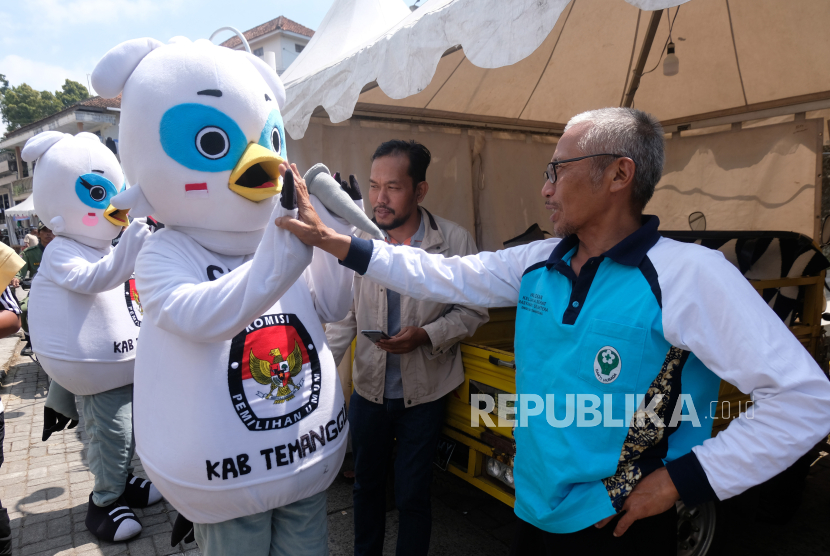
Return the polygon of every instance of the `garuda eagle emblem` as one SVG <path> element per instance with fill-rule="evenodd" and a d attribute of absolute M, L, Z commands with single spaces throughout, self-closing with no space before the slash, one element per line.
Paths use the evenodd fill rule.
<path fill-rule="evenodd" d="M 132 287 L 130 294 L 132 300 L 138 308 L 139 312 L 143 315 L 143 308 L 141 304 L 139 296 L 138 291 L 133 288 Z"/>
<path fill-rule="evenodd" d="M 251 349 L 249 356 L 249 366 L 252 377 L 259 383 L 265 385 L 270 385 L 270 390 L 267 395 L 261 395 L 265 399 L 274 399 L 274 404 L 283 403 L 292 399 L 302 386 L 302 381 L 298 387 L 293 381 L 293 377 L 297 376 L 302 368 L 302 354 L 298 343 L 295 339 L 295 348 L 285 360 L 278 348 L 270 350 L 269 354 L 274 358 L 272 363 L 257 358 Z M 276 396 L 273 395 L 276 388 Z"/>

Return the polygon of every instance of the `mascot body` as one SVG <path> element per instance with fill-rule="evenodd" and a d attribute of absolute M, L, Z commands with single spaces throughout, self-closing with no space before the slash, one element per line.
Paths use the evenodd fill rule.
<path fill-rule="evenodd" d="M 37 162 L 34 178 L 33 196 L 39 215 L 57 235 L 46 250 L 30 294 L 30 325 L 40 363 L 56 384 L 81 397 L 86 429 L 90 439 L 88 461 L 96 483 L 91 494 L 86 525 L 99 538 L 111 541 L 125 540 L 139 534 L 141 525 L 129 507 L 144 507 L 161 499 L 149 481 L 133 478 L 131 462 L 134 449 L 131 420 L 133 371 L 140 322 L 124 292 L 129 288 L 137 254 L 150 233 L 145 223 L 137 221 L 130 224 L 124 211 L 115 209 L 110 202 L 124 187 L 124 176 L 116 158 L 95 135 L 84 133 L 73 136 L 56 132 L 44 132 L 30 139 L 23 150 L 23 159 Z M 113 249 L 110 241 L 129 224 L 118 247 Z M 64 390 L 52 384 L 50 397 Z"/>
<path fill-rule="evenodd" d="M 292 173 L 286 175 L 284 187 L 278 169 L 287 156 L 280 108 L 285 92 L 275 72 L 256 57 L 201 41 L 176 38 L 166 45 L 151 39 L 137 39 L 117 46 L 104 57 L 93 73 L 93 86 L 106 97 L 122 93 L 120 148 L 126 174 L 134 186 L 114 202 L 153 216 L 167 225 L 146 242 L 136 263 L 136 278 L 144 310 L 142 341 L 136 361 L 135 422 L 138 451 L 147 473 L 179 513 L 195 523 L 195 535 L 203 554 L 321 554 L 327 552 L 325 491 L 337 474 L 345 452 L 348 428 L 342 392 L 321 323 L 343 319 L 351 306 L 353 274 L 329 255 L 310 248 L 273 224 L 276 217 L 295 214 Z M 310 190 L 314 204 L 328 224 L 347 234 L 354 229 L 323 207 L 356 206 L 322 167 L 312 181 L 337 185 Z"/>

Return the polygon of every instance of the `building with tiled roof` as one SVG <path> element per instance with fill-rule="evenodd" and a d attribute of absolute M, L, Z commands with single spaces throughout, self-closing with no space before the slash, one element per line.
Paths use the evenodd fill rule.
<path fill-rule="evenodd" d="M 80 102 L 79 104 L 83 107 L 100 108 L 116 108 L 120 109 L 121 101 L 121 93 L 117 97 L 112 99 L 106 99 L 100 96 L 96 96 Z"/>
<path fill-rule="evenodd" d="M 98 135 L 103 143 L 112 149 L 117 155 L 118 135 L 118 125 L 120 118 L 121 95 L 113 99 L 107 99 L 97 96 L 79 102 L 45 118 L 8 133 L 0 141 L 0 150 L 5 150 L 0 155 L 0 228 L 4 228 L 2 214 L 3 209 L 23 201 L 32 193 L 32 176 L 27 163 L 20 158 L 21 149 L 30 138 L 44 131 L 58 131 L 75 135 L 83 131 Z"/>
<path fill-rule="evenodd" d="M 45 118 L 10 132 L 0 141 L 0 149 L 9 149 L 18 146 L 22 147 L 28 139 L 41 132 L 52 130 L 75 134 L 81 131 L 86 131 L 94 133 L 102 137 L 112 136 L 117 141 L 117 126 L 121 103 L 121 95 L 115 98 L 107 99 L 97 96 L 79 102 Z"/>
<path fill-rule="evenodd" d="M 283 16 L 281 16 L 246 31 L 243 34 L 253 53 L 272 65 L 279 75 L 292 63 L 310 40 L 313 35 L 314 31 Z M 225 41 L 220 45 L 233 49 L 240 50 L 244 48 L 241 41 L 237 36 L 233 37 Z"/>

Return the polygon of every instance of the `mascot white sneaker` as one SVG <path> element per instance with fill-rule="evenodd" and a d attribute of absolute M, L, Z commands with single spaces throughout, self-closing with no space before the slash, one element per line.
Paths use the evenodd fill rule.
<path fill-rule="evenodd" d="M 150 482 L 132 476 L 131 460 L 135 451 L 132 424 L 132 380 L 140 321 L 134 306 L 137 301 L 130 279 L 138 252 L 151 231 L 142 221 L 127 222 L 127 210 L 117 210 L 110 202 L 124 187 L 124 176 L 115 155 L 94 135 L 82 132 L 76 136 L 50 131 L 37 135 L 28 141 L 22 152 L 23 160 L 36 161 L 33 193 L 39 216 L 57 235 L 45 252 L 30 294 L 29 311 L 30 329 L 40 364 L 55 382 L 70 392 L 81 397 L 86 430 L 89 437 L 88 459 L 95 481 L 86 519 L 87 528 L 99 538 L 110 541 L 123 541 L 140 534 L 141 524 L 130 508 L 143 507 L 159 501 L 161 496 Z M 117 248 L 111 248 L 111 240 L 129 223 Z"/>
<path fill-rule="evenodd" d="M 146 471 L 169 502 L 195 525 L 195 537 L 204 555 L 269 554 L 315 555 L 327 553 L 325 491 L 339 471 L 345 451 L 348 428 L 343 394 L 321 323 L 343 319 L 351 306 L 353 274 L 326 253 L 308 247 L 273 223 L 277 217 L 296 214 L 291 171 L 286 173 L 284 187 L 278 169 L 286 157 L 285 138 L 280 110 L 285 90 L 274 71 L 256 57 L 201 41 L 176 38 L 166 45 L 152 39 L 129 40 L 108 52 L 93 71 L 92 84 L 103 97 L 115 97 L 121 91 L 120 151 L 125 173 L 134 186 L 116 199 L 114 205 L 153 215 L 167 226 L 147 240 L 136 263 L 136 281 L 144 309 L 141 346 L 136 360 L 135 417 L 137 448 Z M 364 228 L 374 226 L 320 164 L 306 174 L 313 203 L 330 225 L 347 234 L 354 230 L 350 223 L 331 217 L 333 212 Z"/>

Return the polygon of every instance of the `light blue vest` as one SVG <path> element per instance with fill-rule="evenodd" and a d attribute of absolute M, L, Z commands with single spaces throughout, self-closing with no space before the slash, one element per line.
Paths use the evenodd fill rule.
<path fill-rule="evenodd" d="M 515 348 L 517 394 L 535 394 L 545 401 L 545 412 L 533 416 L 534 402 L 525 402 L 526 417 L 517 401 L 519 422 L 525 418 L 528 425 L 515 427 L 516 452 L 514 472 L 517 517 L 551 533 L 569 533 L 583 529 L 619 511 L 628 494 L 644 475 L 685 454 L 711 436 L 710 402 L 717 399 L 720 379 L 691 354 L 674 348 L 664 339 L 660 290 L 656 272 L 646 254 L 658 239 L 657 222 L 650 221 L 609 252 L 586 263 L 577 279 L 569 265 L 578 241 L 574 236 L 560 242 L 548 260 L 529 267 L 522 278 L 517 312 Z M 644 399 L 647 406 L 656 392 L 664 396 L 655 411 L 667 426 L 659 430 L 647 416 L 640 427 L 630 427 L 635 406 Z M 676 428 L 668 427 L 680 394 L 690 394 L 700 426 L 683 419 Z M 689 417 L 688 398 L 680 413 Z"/>

